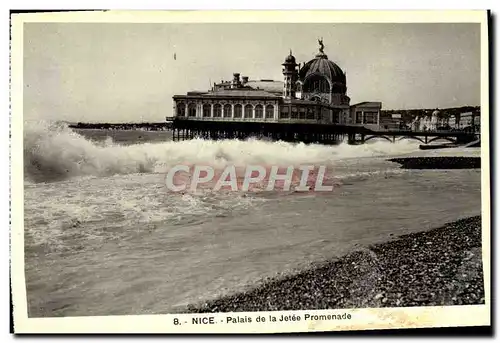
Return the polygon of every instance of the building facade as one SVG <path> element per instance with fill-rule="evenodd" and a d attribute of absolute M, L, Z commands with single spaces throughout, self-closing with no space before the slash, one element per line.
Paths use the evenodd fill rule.
<path fill-rule="evenodd" d="M 448 125 L 453 129 L 460 129 L 460 130 L 469 128 L 479 132 L 480 124 L 480 112 L 464 112 L 466 113 L 461 113 L 457 116 L 451 115 L 448 121 Z"/>
<path fill-rule="evenodd" d="M 379 126 L 380 130 L 386 130 L 390 131 L 393 130 L 395 131 L 407 129 L 406 128 L 402 119 L 402 115 L 398 113 L 394 113 L 387 117 L 381 118 L 379 120 Z"/>
<path fill-rule="evenodd" d="M 375 130 L 380 128 L 380 114 L 382 106 L 382 102 L 363 102 L 350 106 L 350 115 L 348 119 L 348 124 L 362 125 L 371 129 L 375 129 Z"/>
<path fill-rule="evenodd" d="M 381 102 L 364 102 L 350 107 L 350 99 L 347 94 L 346 75 L 338 65 L 328 59 L 324 51 L 323 41 L 319 40 L 319 51 L 313 59 L 301 65 L 297 63 L 291 51 L 282 64 L 283 81 L 263 80 L 249 80 L 249 76 L 242 76 L 238 73 L 234 73 L 231 81 L 222 81 L 218 83 L 214 83 L 212 89 L 206 92 L 189 92 L 185 95 L 176 95 L 174 97 L 174 117 L 190 120 L 251 121 L 274 122 L 294 122 L 357 125 L 368 126 L 372 128 L 378 127 L 380 119 Z"/>

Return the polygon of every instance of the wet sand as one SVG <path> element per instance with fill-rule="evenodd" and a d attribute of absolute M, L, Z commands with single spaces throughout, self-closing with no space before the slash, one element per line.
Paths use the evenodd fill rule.
<path fill-rule="evenodd" d="M 371 307 L 394 307 L 484 304 L 484 294 L 481 249 L 481 216 L 476 216 L 460 220 L 432 230 L 395 237 L 392 241 L 359 249 L 339 259 L 325 262 L 297 274 L 280 278 L 264 280 L 260 286 L 249 291 L 228 296 L 201 304 L 188 306 L 186 312 L 190 313 L 328 309 Z"/>

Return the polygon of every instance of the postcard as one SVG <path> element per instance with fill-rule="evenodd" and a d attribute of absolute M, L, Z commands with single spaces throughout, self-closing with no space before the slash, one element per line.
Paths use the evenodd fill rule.
<path fill-rule="evenodd" d="M 80 11 L 11 14 L 11 168 L 12 172 L 11 275 L 15 333 L 277 333 L 490 326 L 491 306 L 490 246 L 489 67 L 488 11 L 204 11 Z"/>

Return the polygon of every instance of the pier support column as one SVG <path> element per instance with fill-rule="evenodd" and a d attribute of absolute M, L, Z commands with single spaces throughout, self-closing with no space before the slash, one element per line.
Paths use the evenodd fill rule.
<path fill-rule="evenodd" d="M 348 144 L 352 145 L 353 144 L 355 143 L 355 139 L 354 134 L 350 133 L 348 135 Z"/>

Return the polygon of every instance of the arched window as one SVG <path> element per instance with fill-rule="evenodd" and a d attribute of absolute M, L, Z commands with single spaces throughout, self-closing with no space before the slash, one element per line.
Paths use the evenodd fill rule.
<path fill-rule="evenodd" d="M 219 104 L 215 104 L 214 106 L 214 110 L 213 117 L 216 118 L 220 118 L 222 115 L 222 106 Z"/>
<path fill-rule="evenodd" d="M 320 75 L 313 75 L 305 80 L 303 87 L 303 91 L 306 92 L 310 92 L 329 93 L 330 91 L 330 87 L 329 83 L 326 78 Z"/>
<path fill-rule="evenodd" d="M 246 104 L 244 108 L 244 118 L 253 118 L 253 106 L 249 104 Z"/>
<path fill-rule="evenodd" d="M 234 107 L 234 118 L 242 118 L 242 105 L 240 104 L 236 104 Z"/>
<path fill-rule="evenodd" d="M 283 119 L 288 119 L 289 117 L 289 107 L 287 106 L 285 106 L 281 108 L 280 113 L 280 118 Z"/>
<path fill-rule="evenodd" d="M 315 112 L 313 108 L 309 107 L 307 109 L 307 113 L 306 118 L 309 120 L 314 120 L 315 118 Z"/>
<path fill-rule="evenodd" d="M 265 114 L 265 118 L 268 119 L 273 119 L 274 117 L 274 106 L 272 105 L 267 105 L 266 107 Z"/>
<path fill-rule="evenodd" d="M 298 113 L 297 108 L 296 106 L 292 106 L 291 120 L 292 119 L 298 119 Z"/>
<path fill-rule="evenodd" d="M 223 113 L 224 118 L 231 118 L 232 116 L 232 106 L 229 104 L 225 104 L 224 107 L 224 115 Z"/>
<path fill-rule="evenodd" d="M 340 123 L 341 117 L 340 118 L 341 112 L 339 111 L 334 110 L 332 111 L 331 109 L 332 113 L 332 122 L 335 123 Z"/>
<path fill-rule="evenodd" d="M 345 94 L 346 92 L 346 86 L 341 84 L 335 84 L 332 88 L 332 93 L 338 93 Z"/>
<path fill-rule="evenodd" d="M 322 113 L 321 106 L 320 108 L 319 106 L 315 108 L 315 114 L 316 120 L 321 121 L 322 119 Z"/>
<path fill-rule="evenodd" d="M 178 103 L 176 107 L 177 111 L 177 116 L 182 117 L 186 116 L 185 115 L 185 104 L 181 102 L 182 103 Z"/>
<path fill-rule="evenodd" d="M 302 107 L 299 110 L 299 119 L 306 119 L 306 108 Z"/>
<path fill-rule="evenodd" d="M 190 103 L 188 106 L 188 116 L 191 117 L 196 117 L 196 104 L 194 103 Z"/>
<path fill-rule="evenodd" d="M 263 106 L 259 104 L 260 105 L 256 105 L 255 110 L 255 118 L 263 118 Z"/>
<path fill-rule="evenodd" d="M 330 122 L 330 111 L 326 108 L 323 107 L 321 110 L 321 119 L 326 122 Z"/>
<path fill-rule="evenodd" d="M 203 107 L 203 117 L 211 117 L 211 105 L 209 104 L 204 104 Z"/>

